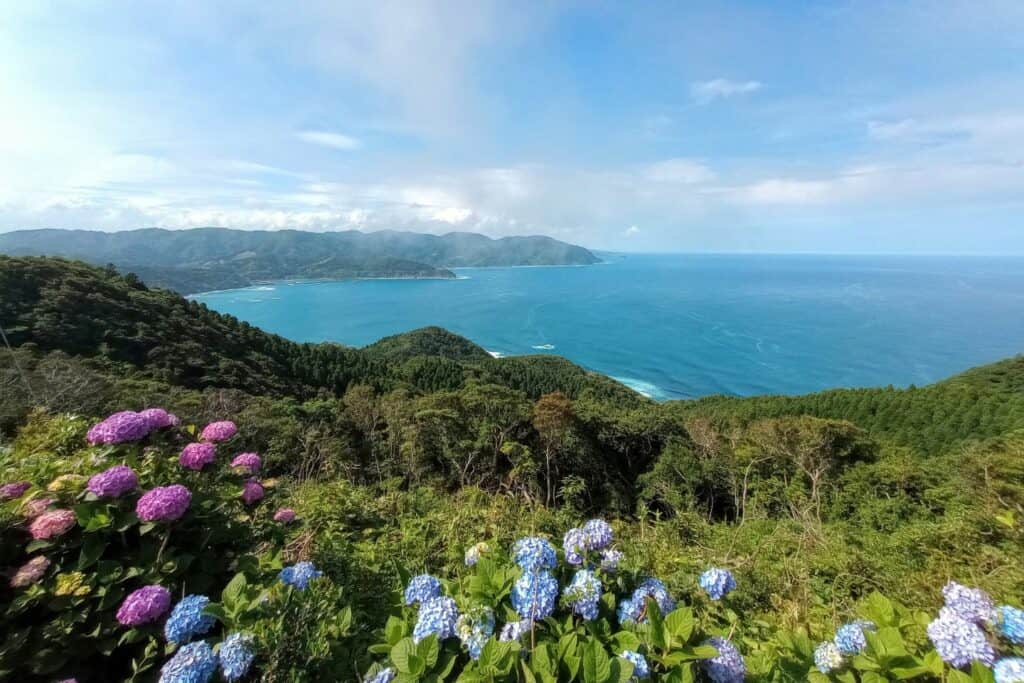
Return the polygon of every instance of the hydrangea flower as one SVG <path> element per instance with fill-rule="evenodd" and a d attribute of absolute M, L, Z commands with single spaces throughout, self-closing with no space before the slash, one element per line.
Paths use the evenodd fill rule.
<path fill-rule="evenodd" d="M 926 631 L 940 657 L 946 662 L 957 668 L 964 668 L 974 661 L 979 661 L 991 666 L 995 659 L 995 653 L 984 632 L 978 625 L 965 620 L 948 608 L 942 608 L 939 617 L 928 625 Z"/>
<path fill-rule="evenodd" d="M 42 513 L 29 524 L 29 532 L 35 540 L 45 540 L 59 537 L 76 525 L 76 517 L 74 511 L 63 509 L 58 509 Z"/>
<path fill-rule="evenodd" d="M 291 586 L 299 590 L 305 590 L 313 579 L 320 578 L 323 574 L 321 571 L 316 569 L 313 563 L 308 561 L 301 561 L 292 566 L 283 568 L 279 574 L 279 580 L 283 583 Z"/>
<path fill-rule="evenodd" d="M 260 457 L 257 453 L 251 452 L 239 453 L 230 463 L 231 467 L 235 469 L 240 470 L 248 474 L 255 474 L 260 470 L 262 462 Z"/>
<path fill-rule="evenodd" d="M 123 465 L 115 465 L 102 472 L 90 477 L 87 486 L 88 491 L 101 498 L 115 498 L 135 490 L 138 486 L 138 478 L 135 472 L 130 467 Z"/>
<path fill-rule="evenodd" d="M 180 454 L 179 461 L 180 465 L 188 469 L 199 471 L 215 460 L 216 452 L 215 446 L 211 443 L 194 442 L 186 445 L 182 450 Z"/>
<path fill-rule="evenodd" d="M 435 577 L 428 574 L 422 574 L 411 578 L 405 590 L 404 594 L 405 604 L 408 605 L 425 602 L 441 595 L 441 582 Z"/>
<path fill-rule="evenodd" d="M 592 551 L 601 550 L 607 547 L 612 543 L 613 537 L 613 532 L 611 527 L 607 522 L 602 519 L 592 519 L 585 523 L 582 529 L 587 541 L 587 549 Z"/>
<path fill-rule="evenodd" d="M 516 581 L 513 587 L 511 598 L 512 606 L 522 618 L 534 621 L 543 619 L 550 615 L 554 610 L 556 598 L 558 594 L 558 581 L 547 571 L 537 571 L 535 572 L 524 572 Z"/>
<path fill-rule="evenodd" d="M 998 617 L 999 632 L 1012 643 L 1017 644 L 1024 644 L 1024 610 L 1019 609 L 1008 605 L 1003 605 L 998 608 Z"/>
<path fill-rule="evenodd" d="M 620 657 L 632 663 L 634 667 L 632 677 L 638 679 L 644 679 L 650 677 L 650 672 L 648 664 L 643 655 L 634 651 L 626 650 L 621 653 Z"/>
<path fill-rule="evenodd" d="M 218 659 L 209 644 L 204 641 L 199 641 L 183 646 L 163 665 L 158 683 L 207 683 L 212 678 L 217 666 Z"/>
<path fill-rule="evenodd" d="M 280 508 L 275 513 L 273 517 L 274 521 L 286 524 L 293 522 L 296 518 L 296 514 L 294 510 L 290 508 Z"/>
<path fill-rule="evenodd" d="M 88 479 L 83 475 L 67 473 L 60 475 L 48 484 L 47 491 L 58 493 L 70 493 L 79 491 Z"/>
<path fill-rule="evenodd" d="M 388 667 L 379 671 L 371 677 L 366 679 L 364 683 L 392 683 L 396 676 L 396 671 L 392 668 Z"/>
<path fill-rule="evenodd" d="M 483 648 L 489 638 L 493 635 L 495 628 L 495 620 L 493 611 L 487 606 L 477 606 L 460 615 L 456 623 L 456 634 L 474 661 L 478 659 Z"/>
<path fill-rule="evenodd" d="M 555 549 L 549 541 L 540 537 L 524 537 L 515 542 L 513 549 L 514 562 L 526 572 L 531 572 L 546 568 L 554 568 L 557 564 L 557 558 Z"/>
<path fill-rule="evenodd" d="M 993 672 L 996 683 L 1024 683 L 1024 658 L 1018 657 L 1007 657 L 996 662 L 993 668 Z"/>
<path fill-rule="evenodd" d="M 0 500 L 12 500 L 20 497 L 31 487 L 31 483 L 27 481 L 19 481 L 5 484 L 0 487 Z"/>
<path fill-rule="evenodd" d="M 59 596 L 81 596 L 88 595 L 92 589 L 88 582 L 85 573 L 78 571 L 63 573 L 58 574 L 56 578 L 56 585 L 54 591 L 54 595 Z"/>
<path fill-rule="evenodd" d="M 205 426 L 201 433 L 201 440 L 209 442 L 217 442 L 227 440 L 234 436 L 237 432 L 237 428 L 234 422 L 230 421 L 216 421 Z"/>
<path fill-rule="evenodd" d="M 499 641 L 504 642 L 517 641 L 521 639 L 523 635 L 531 630 L 534 622 L 528 619 L 523 619 L 519 621 L 509 622 L 504 625 L 499 635 Z"/>
<path fill-rule="evenodd" d="M 173 426 L 180 425 L 180 419 L 174 415 L 161 408 L 149 408 L 139 412 L 139 414 L 146 422 L 150 430 L 160 429 Z"/>
<path fill-rule="evenodd" d="M 244 483 L 241 498 L 245 504 L 250 505 L 261 500 L 264 496 L 264 490 L 261 484 L 256 479 L 250 479 Z"/>
<path fill-rule="evenodd" d="M 563 601 L 572 607 L 572 611 L 589 621 L 598 618 L 598 604 L 601 598 L 602 586 L 600 581 L 592 570 L 583 569 L 576 572 L 571 583 L 563 589 L 562 596 Z"/>
<path fill-rule="evenodd" d="M 191 493 L 185 486 L 178 484 L 154 488 L 142 495 L 136 503 L 136 513 L 140 520 L 144 522 L 173 521 L 182 517 L 189 508 L 191 501 Z"/>
<path fill-rule="evenodd" d="M 249 633 L 235 633 L 228 635 L 221 645 L 219 652 L 219 660 L 222 674 L 227 683 L 233 683 L 246 675 L 255 658 L 253 650 L 254 637 Z"/>
<path fill-rule="evenodd" d="M 417 621 L 413 633 L 413 641 L 418 643 L 428 636 L 434 633 L 440 642 L 456 635 L 456 625 L 459 615 L 455 601 L 446 595 L 432 598 L 421 603 Z"/>
<path fill-rule="evenodd" d="M 845 662 L 842 651 L 831 641 L 827 641 L 819 644 L 814 651 L 814 660 L 816 668 L 822 673 L 827 674 L 842 668 Z"/>
<path fill-rule="evenodd" d="M 717 568 L 710 568 L 701 574 L 699 578 L 699 584 L 712 600 L 717 601 L 736 588 L 736 584 L 735 579 L 731 572 L 725 569 Z"/>
<path fill-rule="evenodd" d="M 865 630 L 870 630 L 874 631 L 876 628 L 874 623 L 869 621 L 856 621 L 842 625 L 837 631 L 833 641 L 840 651 L 845 655 L 851 655 L 860 654 L 867 646 L 867 641 L 865 635 Z"/>
<path fill-rule="evenodd" d="M 990 597 L 982 590 L 975 588 L 970 588 L 951 581 L 942 590 L 945 601 L 945 606 L 954 612 L 963 620 L 977 624 L 991 622 L 995 617 L 994 606 Z"/>
<path fill-rule="evenodd" d="M 587 551 L 587 537 L 584 531 L 579 528 L 572 528 L 563 536 L 563 548 L 566 560 L 569 564 L 576 565 L 582 565 L 584 560 L 583 554 Z"/>
<path fill-rule="evenodd" d="M 210 602 L 208 597 L 200 595 L 190 595 L 182 599 L 173 609 L 164 626 L 165 637 L 169 642 L 179 644 L 188 642 L 197 636 L 205 635 L 214 625 L 215 617 L 202 613 Z"/>
<path fill-rule="evenodd" d="M 120 606 L 116 615 L 120 624 L 127 626 L 138 626 L 158 620 L 169 610 L 171 602 L 171 595 L 169 590 L 159 585 L 149 585 L 136 590 L 126 597 Z"/>
<path fill-rule="evenodd" d="M 729 641 L 720 637 L 713 637 L 704 643 L 718 649 L 718 654 L 713 658 L 702 660 L 701 666 L 708 678 L 715 683 L 742 683 L 746 672 L 744 660 L 737 648 Z"/>
<path fill-rule="evenodd" d="M 479 560 L 481 556 L 489 552 L 490 546 L 485 542 L 479 542 L 466 550 L 464 557 L 465 566 L 475 566 Z"/>
<path fill-rule="evenodd" d="M 32 519 L 44 513 L 56 500 L 50 497 L 42 497 L 33 499 L 25 502 L 22 508 L 22 514 L 27 518 Z"/>
<path fill-rule="evenodd" d="M 51 559 L 41 555 L 32 558 L 20 567 L 9 581 L 12 588 L 23 588 L 36 583 L 44 576 L 47 570 L 51 565 Z"/>
<path fill-rule="evenodd" d="M 614 549 L 606 549 L 601 552 L 601 562 L 600 564 L 601 570 L 607 573 L 613 573 L 617 571 L 623 555 L 621 551 Z"/>
<path fill-rule="evenodd" d="M 653 598 L 657 604 L 661 613 L 665 615 L 675 609 L 675 601 L 668 592 L 663 582 L 654 578 L 648 578 L 634 591 L 631 597 L 621 602 L 618 611 L 618 618 L 620 623 L 634 622 L 639 623 L 647 623 L 646 609 L 648 598 Z"/>
<path fill-rule="evenodd" d="M 145 437 L 151 430 L 150 425 L 146 418 L 133 411 L 122 411 L 111 415 L 102 421 L 91 427 L 87 434 L 87 440 L 91 445 L 108 444 L 114 444 L 138 441 Z"/>

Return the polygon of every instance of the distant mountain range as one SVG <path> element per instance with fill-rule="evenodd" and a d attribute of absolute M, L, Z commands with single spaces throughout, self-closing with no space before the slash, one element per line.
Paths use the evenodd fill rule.
<path fill-rule="evenodd" d="M 148 284 L 172 289 L 182 294 L 247 286 L 259 282 L 290 279 L 455 278 L 449 268 L 479 266 L 561 265 L 587 265 L 601 261 L 587 249 L 542 236 L 491 238 L 479 234 L 456 232 L 440 235 L 393 231 L 317 233 L 293 230 L 253 231 L 212 228 L 173 230 L 151 228 L 118 232 L 47 229 L 18 231 L 0 234 L 0 253 L 15 255 L 42 255 L 68 257 L 100 265 L 112 264 L 122 271 L 132 271 Z"/>

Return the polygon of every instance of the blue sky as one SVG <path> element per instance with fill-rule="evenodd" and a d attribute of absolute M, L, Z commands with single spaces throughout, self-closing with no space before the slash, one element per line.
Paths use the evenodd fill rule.
<path fill-rule="evenodd" d="M 267 3 L 233 2 L 120 3 L 65 1 L 0 4 L 0 230 L 34 227 L 134 228 L 148 226 L 453 231 L 550 235 L 596 248 L 644 251 L 748 251 L 1024 253 L 1024 3 L 1017 0 L 718 2 L 493 2 L 487 0 Z"/>

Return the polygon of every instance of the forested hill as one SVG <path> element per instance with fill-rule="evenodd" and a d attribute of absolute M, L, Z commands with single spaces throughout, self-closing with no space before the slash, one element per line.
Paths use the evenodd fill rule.
<path fill-rule="evenodd" d="M 450 233 L 442 236 L 393 231 L 317 233 L 292 230 L 270 231 L 250 231 L 213 228 L 170 230 L 151 228 L 113 233 L 78 230 L 29 230 L 0 234 L 0 253 L 15 255 L 47 255 L 78 259 L 98 265 L 113 264 L 123 271 L 134 272 L 150 285 L 169 288 L 183 294 L 244 286 L 257 282 L 287 279 L 337 279 L 391 277 L 453 278 L 450 266 L 583 265 L 600 261 L 586 249 L 541 236 L 492 238 L 473 233 Z"/>

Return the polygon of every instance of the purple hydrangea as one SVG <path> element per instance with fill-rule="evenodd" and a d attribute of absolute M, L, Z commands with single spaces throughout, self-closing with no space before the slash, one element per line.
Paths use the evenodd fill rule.
<path fill-rule="evenodd" d="M 618 621 L 623 624 L 628 622 L 647 623 L 646 611 L 648 598 L 653 598 L 663 616 L 675 609 L 676 602 L 668 592 L 664 583 L 655 578 L 649 578 L 642 582 L 629 598 L 622 601 L 618 609 Z"/>
<path fill-rule="evenodd" d="M 51 559 L 41 555 L 32 558 L 19 568 L 10 580 L 10 586 L 13 588 L 23 588 L 36 583 L 43 577 L 51 564 Z"/>
<path fill-rule="evenodd" d="M 144 522 L 173 521 L 182 517 L 189 508 L 191 500 L 191 493 L 184 485 L 175 484 L 164 487 L 157 487 L 147 492 L 141 496 L 136 505 L 136 513 L 140 520 Z"/>
<path fill-rule="evenodd" d="M 261 457 L 256 453 L 248 452 L 239 454 L 231 461 L 231 467 L 243 471 L 247 474 L 256 474 L 261 469 Z"/>
<path fill-rule="evenodd" d="M 712 637 L 705 644 L 710 645 L 719 651 L 715 657 L 701 661 L 701 665 L 708 678 L 715 683 L 742 683 L 746 673 L 745 664 L 742 656 L 736 647 L 729 641 L 720 637 Z"/>
<path fill-rule="evenodd" d="M 76 517 L 74 511 L 63 509 L 58 509 L 45 512 L 34 519 L 29 526 L 30 533 L 35 540 L 46 540 L 60 536 L 76 525 Z"/>
<path fill-rule="evenodd" d="M 582 565 L 584 560 L 584 554 L 587 549 L 587 537 L 584 531 L 579 528 L 572 528 L 564 534 L 563 543 L 563 548 L 566 560 L 569 564 L 576 565 Z"/>
<path fill-rule="evenodd" d="M 196 442 L 187 444 L 180 453 L 179 461 L 180 465 L 188 469 L 198 471 L 214 461 L 216 454 L 216 447 L 211 443 Z"/>
<path fill-rule="evenodd" d="M 521 639 L 524 634 L 529 632 L 533 626 L 534 622 L 528 619 L 521 619 L 523 620 L 506 623 L 501 630 L 499 636 L 499 641 L 506 642 L 517 641 Z"/>
<path fill-rule="evenodd" d="M 234 436 L 237 432 L 237 428 L 234 422 L 230 421 L 218 421 L 209 424 L 202 430 L 201 437 L 202 441 L 215 442 L 224 441 Z"/>
<path fill-rule="evenodd" d="M 992 622 L 995 617 L 995 611 L 993 603 L 988 594 L 978 588 L 969 588 L 958 583 L 950 581 L 942 590 L 945 601 L 945 606 L 954 612 L 962 619 L 969 622 L 978 624 Z"/>
<path fill-rule="evenodd" d="M 161 408 L 150 408 L 138 412 L 146 421 L 149 426 L 150 430 L 160 429 L 179 425 L 180 421 L 178 417 Z"/>
<path fill-rule="evenodd" d="M 27 481 L 19 481 L 5 484 L 0 487 L 0 500 L 12 500 L 20 497 L 31 487 L 31 483 Z"/>
<path fill-rule="evenodd" d="M 616 572 L 623 557 L 623 553 L 621 551 L 614 549 L 606 549 L 601 552 L 601 562 L 600 564 L 601 570 L 607 573 L 612 573 Z"/>
<path fill-rule="evenodd" d="M 89 479 L 87 487 L 88 491 L 101 498 L 115 498 L 135 490 L 138 486 L 138 478 L 136 474 L 130 467 L 123 465 L 115 465 L 102 472 L 95 475 Z"/>
<path fill-rule="evenodd" d="M 244 503 L 248 505 L 254 504 L 264 497 L 264 490 L 261 484 L 255 479 L 250 479 L 244 483 L 241 497 Z"/>
<path fill-rule="evenodd" d="M 219 653 L 219 657 L 222 675 L 230 683 L 239 680 L 246 675 L 255 658 L 253 647 L 256 638 L 249 633 L 231 633 L 222 643 Z"/>
<path fill-rule="evenodd" d="M 946 662 L 957 668 L 964 668 L 975 660 L 991 666 L 995 659 L 995 653 L 984 632 L 977 624 L 965 620 L 948 607 L 943 607 L 938 618 L 928 625 L 926 631 L 940 657 Z"/>
<path fill-rule="evenodd" d="M 613 538 L 613 532 L 611 527 L 604 519 L 592 519 L 585 523 L 582 529 L 586 537 L 588 550 L 601 550 L 611 545 Z"/>
<path fill-rule="evenodd" d="M 208 643 L 204 641 L 198 641 L 181 647 L 161 668 L 159 683 L 206 683 L 211 680 L 216 670 L 218 658 Z"/>
<path fill-rule="evenodd" d="M 169 609 L 171 604 L 171 594 L 169 590 L 159 585 L 149 585 L 136 590 L 128 595 L 122 603 L 117 612 L 117 619 L 123 626 L 138 626 L 156 621 L 163 617 Z"/>
<path fill-rule="evenodd" d="M 699 578 L 699 584 L 705 591 L 712 600 L 717 601 L 736 588 L 736 583 L 735 579 L 730 571 L 718 568 L 710 568 L 701 574 Z"/>
<path fill-rule="evenodd" d="M 32 519 L 42 514 L 56 501 L 51 497 L 43 497 L 29 500 L 22 505 L 22 513 L 27 519 Z"/>
<path fill-rule="evenodd" d="M 87 436 L 89 443 L 94 445 L 105 444 L 114 444 L 138 441 L 145 437 L 151 430 L 150 424 L 145 417 L 133 411 L 123 411 L 113 414 L 95 425 L 88 431 Z"/>
<path fill-rule="evenodd" d="M 404 600 L 406 605 L 410 605 L 418 603 L 422 603 L 439 596 L 441 593 L 441 582 L 435 577 L 428 574 L 422 574 L 411 578 L 404 592 Z"/>
<path fill-rule="evenodd" d="M 275 513 L 273 519 L 277 522 L 285 524 L 293 522 L 296 518 L 296 514 L 294 510 L 290 508 L 280 508 Z"/>

